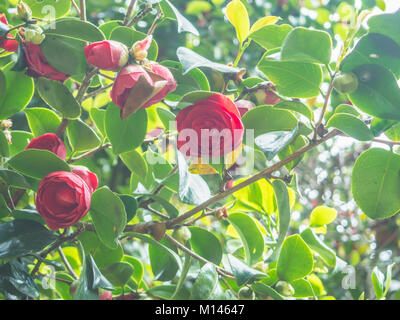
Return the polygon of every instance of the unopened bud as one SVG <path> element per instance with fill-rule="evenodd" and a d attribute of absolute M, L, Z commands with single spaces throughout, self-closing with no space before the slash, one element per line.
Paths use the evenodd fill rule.
<path fill-rule="evenodd" d="M 218 220 L 226 219 L 230 216 L 229 215 L 228 211 L 226 207 L 222 207 L 224 208 L 219 209 L 216 214 L 216 216 Z"/>
<path fill-rule="evenodd" d="M 11 132 L 8 130 L 6 130 L 2 132 L 4 133 L 4 134 L 8 143 L 8 144 L 12 144 L 12 139 Z"/>
<path fill-rule="evenodd" d="M 189 240 L 190 240 L 191 236 L 191 233 L 188 227 L 184 226 L 185 227 L 180 227 L 180 228 L 175 230 L 173 233 L 173 237 L 178 241 L 182 243 L 184 243 Z"/>
<path fill-rule="evenodd" d="M 145 60 L 147 58 L 148 50 L 150 47 L 152 40 L 152 35 L 149 35 L 143 40 L 138 41 L 133 44 L 131 51 L 132 49 L 132 54 L 136 60 L 141 61 Z"/>
<path fill-rule="evenodd" d="M 7 129 L 11 127 L 12 127 L 13 123 L 11 119 L 9 119 L 1 121 L 0 125 L 1 127 L 1 129 Z"/>
<path fill-rule="evenodd" d="M 22 20 L 25 21 L 30 21 L 32 18 L 32 12 L 30 8 L 25 2 L 21 1 L 18 5 L 17 3 L 17 17 Z"/>

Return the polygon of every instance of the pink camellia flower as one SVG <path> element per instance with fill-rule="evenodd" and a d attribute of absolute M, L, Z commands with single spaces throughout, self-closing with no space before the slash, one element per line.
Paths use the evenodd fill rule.
<path fill-rule="evenodd" d="M 65 160 L 67 152 L 66 147 L 64 143 L 58 136 L 53 133 L 47 133 L 43 135 L 36 138 L 32 139 L 25 149 L 34 149 L 47 150 L 55 154 L 61 158 L 61 159 Z"/>
<path fill-rule="evenodd" d="M 10 34 L 8 34 L 1 37 L 0 38 L 0 48 L 4 49 L 9 52 L 14 52 L 18 51 L 18 45 L 19 45 L 17 40 L 10 40 L 5 38 L 8 37 L 12 37 L 12 35 Z M 0 14 L 0 22 L 7 26 L 8 26 L 8 22 L 6 17 L 5 14 L 1 13 Z"/>
<path fill-rule="evenodd" d="M 89 188 L 92 194 L 97 188 L 98 186 L 98 179 L 96 174 L 92 172 L 87 168 L 83 166 L 77 165 L 71 167 L 72 172 L 78 175 L 79 176 L 85 181 Z"/>
<path fill-rule="evenodd" d="M 235 104 L 239 111 L 241 117 L 248 111 L 254 108 L 255 106 L 251 101 L 247 100 L 238 100 L 240 101 L 236 101 Z"/>
<path fill-rule="evenodd" d="M 165 67 L 156 63 L 149 63 L 144 66 L 134 65 L 128 65 L 120 71 L 115 81 L 110 94 L 112 100 L 121 110 L 121 115 L 122 119 L 126 119 L 131 114 L 142 108 L 146 108 L 161 101 L 170 92 L 174 91 L 177 85 L 172 73 Z"/>
<path fill-rule="evenodd" d="M 29 42 L 25 42 L 23 47 L 25 52 L 28 65 L 28 69 L 27 74 L 30 76 L 35 78 L 40 77 L 44 77 L 53 80 L 64 82 L 69 78 L 69 76 L 57 70 L 49 64 L 44 56 L 42 51 L 39 45 Z"/>
<path fill-rule="evenodd" d="M 179 150 L 185 155 L 189 157 L 201 158 L 208 157 L 214 158 L 223 156 L 228 154 L 241 146 L 244 133 L 244 128 L 239 111 L 231 99 L 221 94 L 214 94 L 204 99 L 200 100 L 189 106 L 181 110 L 176 117 L 176 121 L 178 133 L 177 144 Z"/>
<path fill-rule="evenodd" d="M 55 230 L 61 228 L 66 228 L 73 225 L 85 216 L 89 210 L 91 201 L 91 193 L 88 186 L 82 178 L 72 172 L 57 171 L 46 175 L 39 183 L 36 201 L 36 207 L 38 212 L 45 220 L 50 229 Z"/>
<path fill-rule="evenodd" d="M 123 44 L 117 41 L 109 40 L 105 40 L 103 41 L 97 42 L 87 45 L 84 50 L 84 53 L 88 62 L 93 65 L 103 70 L 110 71 L 116 71 L 120 69 L 126 65 L 128 61 L 129 57 L 129 51 L 127 47 Z"/>

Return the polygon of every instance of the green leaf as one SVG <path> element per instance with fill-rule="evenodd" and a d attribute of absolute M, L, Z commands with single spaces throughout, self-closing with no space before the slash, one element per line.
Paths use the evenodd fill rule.
<path fill-rule="evenodd" d="M 277 131 L 266 133 L 256 137 L 254 141 L 258 148 L 262 150 L 266 156 L 267 160 L 271 160 L 295 138 L 297 133 L 297 126 L 291 131 Z"/>
<path fill-rule="evenodd" d="M 211 262 L 217 265 L 221 263 L 223 251 L 221 244 L 218 238 L 211 232 L 199 227 L 191 226 L 189 229 L 191 233 L 190 243 L 193 251 L 202 257 Z"/>
<path fill-rule="evenodd" d="M 127 223 L 135 217 L 137 212 L 138 206 L 138 202 L 133 196 L 129 195 L 119 195 L 120 198 L 124 204 L 125 209 L 127 216 Z"/>
<path fill-rule="evenodd" d="M 201 269 L 193 285 L 191 294 L 190 299 L 193 300 L 209 300 L 217 286 L 218 282 L 218 275 L 214 265 L 210 263 L 206 263 Z"/>
<path fill-rule="evenodd" d="M 359 207 L 366 215 L 372 219 L 381 219 L 388 218 L 396 214 L 400 209 L 400 180 L 398 179 L 400 172 L 400 156 L 390 151 L 377 148 L 372 148 L 362 153 L 356 161 L 352 173 L 352 192 L 354 199 Z"/>
<path fill-rule="evenodd" d="M 107 187 L 101 187 L 92 194 L 91 203 L 91 207 L 89 212 L 97 233 L 101 241 L 109 248 L 114 249 L 119 245 L 118 237 L 123 231 L 125 227 L 127 218 L 124 204 L 120 198 Z"/>
<path fill-rule="evenodd" d="M 167 109 L 159 107 L 157 107 L 157 113 L 160 119 L 163 124 L 165 129 L 168 131 L 173 131 L 175 126 L 175 118 L 176 118 L 175 114 L 170 111 Z"/>
<path fill-rule="evenodd" d="M 382 133 L 386 131 L 392 127 L 397 123 L 399 123 L 399 122 L 395 120 L 391 120 L 375 118 L 373 120 L 372 118 L 370 129 L 374 136 L 377 137 L 381 135 Z"/>
<path fill-rule="evenodd" d="M 24 73 L 11 71 L 12 63 L 10 63 L 3 68 L 0 72 L 0 119 L 6 119 L 17 113 L 25 108 L 33 97 L 34 89 L 34 84 L 33 79 L 25 75 Z"/>
<path fill-rule="evenodd" d="M 378 117 L 382 119 L 395 120 L 400 120 L 400 108 L 398 107 L 400 103 L 400 92 L 397 80 L 393 73 L 380 65 L 373 64 L 363 65 L 352 70 L 358 78 L 358 86 L 357 90 L 348 95 L 352 103 L 362 111 L 370 115 Z"/>
<path fill-rule="evenodd" d="M 392 13 L 387 13 L 373 16 L 369 18 L 367 23 L 369 27 L 369 33 L 376 33 L 381 34 L 387 36 L 391 38 L 400 46 L 400 24 L 399 22 L 400 12 L 398 11 Z"/>
<path fill-rule="evenodd" d="M 248 13 L 246 8 L 244 4 L 239 0 L 233 0 L 228 3 L 226 10 L 226 15 L 228 19 L 235 28 L 236 32 L 237 39 L 241 45 L 245 39 L 246 39 L 249 33 L 250 29 L 250 22 Z"/>
<path fill-rule="evenodd" d="M 313 209 L 310 215 L 310 226 L 313 227 L 320 227 L 331 223 L 335 220 L 337 216 L 337 212 L 335 209 L 324 206 L 317 206 L 317 207 Z"/>
<path fill-rule="evenodd" d="M 73 300 L 98 300 L 98 289 L 100 288 L 108 290 L 114 290 L 114 288 L 110 282 L 102 275 L 97 266 L 91 255 L 90 254 L 85 257 L 82 271 L 79 279 L 79 283 L 77 288 L 73 296 Z"/>
<path fill-rule="evenodd" d="M 65 85 L 57 81 L 44 78 L 40 78 L 37 82 L 37 88 L 40 95 L 43 100 L 50 106 L 58 111 L 62 114 L 64 118 L 73 119 L 78 118 L 81 114 L 81 109 L 79 104 Z"/>
<path fill-rule="evenodd" d="M 148 167 L 147 163 L 145 159 L 138 151 L 134 150 L 120 154 L 120 157 L 123 162 L 133 174 L 135 174 L 141 179 L 145 181 L 148 173 Z"/>
<path fill-rule="evenodd" d="M 290 282 L 294 280 L 300 279 L 306 276 L 312 272 L 313 268 L 313 257 L 310 249 L 304 241 L 298 234 L 287 237 L 282 246 L 278 261 L 277 268 L 277 274 L 280 280 L 284 280 Z"/>
<path fill-rule="evenodd" d="M 353 115 L 356 117 L 360 116 L 360 115 L 356 109 L 352 106 L 347 104 L 340 104 L 334 109 L 334 113 L 345 113 Z"/>
<path fill-rule="evenodd" d="M 128 282 L 130 278 L 133 273 L 133 268 L 129 263 L 125 262 L 119 262 L 110 265 L 102 271 L 105 277 L 110 281 L 113 286 L 118 287 L 122 287 Z"/>
<path fill-rule="evenodd" d="M 276 86 L 278 92 L 284 96 L 298 98 L 311 98 L 319 95 L 322 81 L 322 70 L 320 66 L 315 64 L 310 63 L 286 61 L 276 61 L 264 56 L 260 61 L 257 68 L 266 75 Z"/>
<path fill-rule="evenodd" d="M 291 215 L 290 203 L 289 194 L 286 185 L 283 181 L 279 180 L 275 180 L 271 183 L 274 189 L 275 198 L 278 206 L 279 228 L 279 233 L 275 248 L 273 253 L 269 260 L 273 261 L 276 260 L 279 255 L 287 233 L 288 233 Z"/>
<path fill-rule="evenodd" d="M 169 0 L 165 0 L 160 3 L 160 6 L 164 14 L 167 18 L 171 18 L 177 20 L 178 26 L 178 33 L 185 32 L 189 32 L 199 37 L 199 33 L 197 29 L 192 25 L 190 21 L 185 18 L 172 4 Z"/>
<path fill-rule="evenodd" d="M 29 6 L 32 11 L 33 17 L 38 18 L 48 18 L 48 15 L 52 15 L 52 19 L 60 18 L 61 17 L 67 15 L 70 10 L 71 6 L 71 1 L 67 0 L 60 0 L 56 1 L 52 0 L 43 0 L 39 1 L 35 0 L 25 0 L 24 2 Z"/>
<path fill-rule="evenodd" d="M 282 46 L 281 53 L 281 61 L 290 61 L 314 63 L 328 65 L 330 61 L 332 50 L 332 40 L 329 34 L 325 31 L 313 30 L 302 27 L 297 27 L 289 32 Z"/>
<path fill-rule="evenodd" d="M 281 160 L 285 159 L 303 147 L 307 145 L 306 141 L 302 136 L 298 136 L 295 140 L 284 149 L 280 151 L 278 155 L 280 159 Z M 298 163 L 302 160 L 303 156 L 301 156 L 286 164 L 285 165 L 285 166 L 289 172 L 290 171 L 295 167 L 296 167 Z"/>
<path fill-rule="evenodd" d="M 132 150 L 141 145 L 145 137 L 147 128 L 147 115 L 146 110 L 142 109 L 131 115 L 126 120 L 122 120 L 120 116 L 120 109 L 112 103 L 107 108 L 105 120 L 105 127 L 107 135 L 112 145 L 113 153 L 118 154 Z"/>
<path fill-rule="evenodd" d="M 34 178 L 40 179 L 52 172 L 59 171 L 66 171 L 70 172 L 71 170 L 67 163 L 60 158 L 52 152 L 46 150 L 32 149 L 29 149 L 22 151 L 11 158 L 7 163 L 13 168 L 24 175 Z"/>
<path fill-rule="evenodd" d="M 367 125 L 363 121 L 352 115 L 345 113 L 335 113 L 329 120 L 326 125 L 327 128 L 331 127 L 335 128 L 352 137 L 360 141 L 368 141 L 373 139 L 374 137 Z"/>
<path fill-rule="evenodd" d="M 311 228 L 308 228 L 303 231 L 302 231 L 300 235 L 310 248 L 319 254 L 319 255 L 323 260 L 329 267 L 335 267 L 336 265 L 336 256 L 335 252 L 324 244 L 314 233 Z"/>
<path fill-rule="evenodd" d="M 48 245 L 52 243 L 56 238 L 55 234 L 47 229 L 39 223 L 29 220 L 18 220 L 20 219 L 10 221 L 0 224 L 0 259 L 9 258 L 16 258 L 28 254 L 38 252 Z"/>
<path fill-rule="evenodd" d="M 84 52 L 84 42 L 71 38 L 55 35 L 47 35 L 43 42 L 41 43 L 40 47 L 48 63 L 57 70 L 68 75 L 77 75 L 85 73 L 87 64 Z"/>
<path fill-rule="evenodd" d="M 36 137 L 37 137 L 50 132 L 55 133 L 61 122 L 61 120 L 59 116 L 51 110 L 46 108 L 30 108 L 25 110 L 26 115 L 29 127 L 34 135 Z"/>
<path fill-rule="evenodd" d="M 362 37 L 351 52 L 341 63 L 341 70 L 344 72 L 350 72 L 355 68 L 367 64 L 377 64 L 390 70 L 399 78 L 400 76 L 400 46 L 397 44 L 390 38 L 380 34 L 371 33 Z"/>
<path fill-rule="evenodd" d="M 295 292 L 294 293 L 293 297 L 299 298 L 314 297 L 314 293 L 313 288 L 309 281 L 304 279 L 299 279 L 291 282 L 290 284 L 293 288 Z"/>
<path fill-rule="evenodd" d="M 282 109 L 295 112 L 303 115 L 309 119 L 309 120 L 313 120 L 313 114 L 309 107 L 303 103 L 299 101 L 281 101 L 274 105 L 274 108 Z"/>
<path fill-rule="evenodd" d="M 385 298 L 389 290 L 392 278 L 392 269 L 395 264 L 396 263 L 394 263 L 387 266 L 386 278 L 385 285 L 385 289 L 383 293 L 383 295 Z"/>
<path fill-rule="evenodd" d="M 14 171 L 6 169 L 0 167 L 0 179 L 4 181 L 7 185 L 7 186 L 12 187 L 24 189 L 30 189 L 31 187 L 30 185 L 25 178 L 25 177 Z"/>
<path fill-rule="evenodd" d="M 213 62 L 205 58 L 193 51 L 185 47 L 179 47 L 177 50 L 177 54 L 178 58 L 182 65 L 183 69 L 183 75 L 187 74 L 191 70 L 198 67 L 206 67 L 224 73 L 238 73 L 240 70 L 237 68 Z"/>
<path fill-rule="evenodd" d="M 156 279 L 162 279 L 169 278 L 170 281 L 175 275 L 177 271 L 181 269 L 181 261 L 179 256 L 172 250 L 166 246 L 147 235 L 132 232 L 128 232 L 125 236 L 138 238 L 141 240 L 146 242 L 150 245 L 152 249 L 149 248 L 153 254 L 153 260 L 151 263 L 153 273 Z M 164 264 L 168 261 L 168 265 Z M 160 280 L 163 281 L 169 281 L 167 280 Z M 168 270 L 165 268 L 168 267 Z"/>
<path fill-rule="evenodd" d="M 245 251 L 246 261 L 248 265 L 252 265 L 258 262 L 262 255 L 264 250 L 264 241 L 263 236 L 261 232 L 253 218 L 246 214 L 239 212 L 230 214 L 228 219 L 235 229 L 239 235 L 244 247 Z"/>
<path fill-rule="evenodd" d="M 240 287 L 248 283 L 262 278 L 267 276 L 265 274 L 255 269 L 251 268 L 241 261 L 232 255 L 228 255 L 229 262 L 237 284 Z"/>
<path fill-rule="evenodd" d="M 8 286 L 11 286 L 16 289 L 20 293 L 34 299 L 39 299 L 40 295 L 37 286 L 32 278 L 29 274 L 27 268 L 23 264 L 16 260 L 13 260 L 6 264 L 1 265 L 0 270 L 0 292 L 3 292 L 3 294 L 7 294 L 4 289 Z"/>
<path fill-rule="evenodd" d="M 271 106 L 260 106 L 250 110 L 243 115 L 242 121 L 246 130 L 254 129 L 254 136 L 257 137 L 263 134 L 276 131 L 291 131 L 295 128 L 297 124 L 297 120 L 295 116 L 290 112 L 286 110 L 277 109 Z"/>
<path fill-rule="evenodd" d="M 379 300 L 384 297 L 383 293 L 384 287 L 384 274 L 375 266 L 372 272 L 371 278 L 374 290 L 376 296 L 376 300 Z"/>
<path fill-rule="evenodd" d="M 291 25 L 285 24 L 280 25 L 271 25 L 265 26 L 249 35 L 249 38 L 253 40 L 263 47 L 264 49 L 269 50 L 281 47 L 287 35 L 292 29 Z"/>
<path fill-rule="evenodd" d="M 255 283 L 251 285 L 251 289 L 258 294 L 266 297 L 268 296 L 274 299 L 275 300 L 284 300 L 286 299 L 275 290 L 269 286 L 262 283 Z"/>
<path fill-rule="evenodd" d="M 79 40 L 90 42 L 96 42 L 104 40 L 105 38 L 104 34 L 92 23 L 75 18 L 66 18 L 54 21 L 52 26 L 48 28 L 44 27 L 46 29 L 45 34 L 52 34 L 61 36 L 70 37 Z"/>
<path fill-rule="evenodd" d="M 105 133 L 105 122 L 106 110 L 103 109 L 91 108 L 89 112 L 90 116 L 91 120 L 92 119 L 98 130 L 104 137 Z"/>
<path fill-rule="evenodd" d="M 133 272 L 132 277 L 136 282 L 139 286 L 141 282 L 144 274 L 144 268 L 142 263 L 139 259 L 126 255 L 124 255 L 122 261 L 129 263 L 133 268 Z"/>
<path fill-rule="evenodd" d="M 37 211 L 28 209 L 18 209 L 12 211 L 12 217 L 13 215 L 14 219 L 27 220 L 31 220 L 39 223 L 44 226 L 45 224 L 46 226 L 46 221 L 41 217 Z"/>
<path fill-rule="evenodd" d="M 178 151 L 176 152 L 179 177 L 179 197 L 182 202 L 190 204 L 198 205 L 206 201 L 211 197 L 211 193 L 209 188 L 207 184 L 201 176 L 193 174 L 188 171 L 188 167 L 184 155 Z"/>
<path fill-rule="evenodd" d="M 97 147 L 101 144 L 101 140 L 92 128 L 90 127 L 80 119 L 78 119 L 70 122 L 67 127 L 67 131 L 68 139 L 73 150 L 77 152 L 82 152 L 86 151 L 91 150 Z"/>

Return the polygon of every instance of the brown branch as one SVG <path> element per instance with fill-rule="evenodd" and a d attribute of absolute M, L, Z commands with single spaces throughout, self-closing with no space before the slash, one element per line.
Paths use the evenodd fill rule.
<path fill-rule="evenodd" d="M 98 89 L 89 93 L 85 96 L 84 96 L 82 100 L 84 101 L 92 97 L 96 96 L 105 91 L 113 86 L 113 84 L 110 84 L 106 86 Z"/>
<path fill-rule="evenodd" d="M 127 10 L 123 24 L 123 25 L 127 26 L 130 18 L 132 14 L 136 0 L 131 0 Z"/>
<path fill-rule="evenodd" d="M 154 32 L 156 28 L 159 21 L 163 15 L 163 14 L 161 10 L 159 10 L 150 28 L 149 29 L 147 34 L 150 35 L 152 35 Z"/>
<path fill-rule="evenodd" d="M 146 16 L 152 9 L 151 5 L 147 5 L 139 11 L 131 20 L 126 26 L 129 27 L 131 27 Z"/>
<path fill-rule="evenodd" d="M 86 11 L 86 0 L 80 0 L 80 18 L 82 21 L 86 21 L 87 20 Z"/>
<path fill-rule="evenodd" d="M 67 162 L 69 163 L 73 163 L 87 157 L 89 157 L 93 155 L 99 151 L 106 149 L 111 147 L 111 143 L 106 143 L 102 145 L 81 155 L 77 157 L 73 158 L 72 159 Z"/>
<path fill-rule="evenodd" d="M 81 11 L 79 7 L 75 1 L 76 0 L 71 0 L 71 2 L 77 12 L 79 16 L 81 15 Z"/>

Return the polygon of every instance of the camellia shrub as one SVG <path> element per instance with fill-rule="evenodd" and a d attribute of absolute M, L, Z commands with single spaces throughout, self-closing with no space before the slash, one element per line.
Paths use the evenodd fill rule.
<path fill-rule="evenodd" d="M 125 300 L 156 299 L 176 300 L 183 299 L 226 300 L 343 299 L 349 296 L 336 294 L 340 290 L 357 289 L 351 262 L 331 247 L 332 226 L 338 215 L 336 207 L 316 202 L 303 221 L 299 222 L 298 213 L 303 188 L 309 187 L 298 167 L 318 156 L 318 148 L 324 145 L 334 148 L 344 136 L 365 147 L 347 172 L 355 205 L 367 221 L 388 221 L 400 211 L 400 156 L 395 149 L 399 145 L 400 91 L 397 82 L 400 75 L 400 12 L 369 14 L 375 5 L 384 10 L 384 1 L 356 8 L 346 2 L 336 2 L 338 17 L 332 31 L 328 9 L 318 8 L 317 24 L 307 26 L 299 20 L 289 19 L 284 8 L 303 7 L 302 1 L 272 1 L 262 10 L 254 10 L 253 1 L 205 1 L 131 0 L 126 3 L 114 1 L 107 7 L 91 0 L 23 1 L 6 0 L 0 7 L 0 298 L 5 299 Z M 373 293 L 361 291 L 355 298 L 384 299 L 389 293 L 393 265 L 389 264 L 385 271 L 375 267 L 367 279 Z M 232 49 L 221 51 L 223 63 L 206 54 L 220 26 L 224 28 L 225 40 Z M 261 12 L 282 12 L 282 16 L 269 14 Z M 307 10 L 314 7 L 305 1 Z"/>

